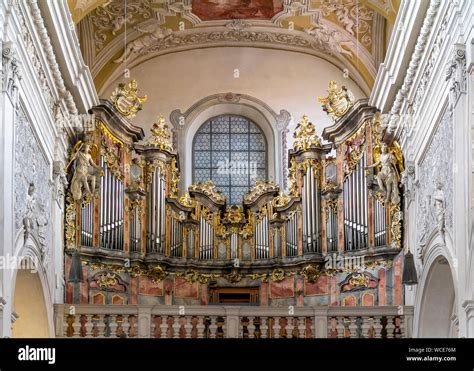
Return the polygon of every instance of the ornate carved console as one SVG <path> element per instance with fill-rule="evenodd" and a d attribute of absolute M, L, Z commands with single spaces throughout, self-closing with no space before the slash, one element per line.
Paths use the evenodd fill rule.
<path fill-rule="evenodd" d="M 65 229 L 66 247 L 66 273 L 75 272 L 67 287 L 66 301 L 70 303 L 115 304 L 209 304 L 209 292 L 232 292 L 232 288 L 260 293 L 254 296 L 262 306 L 309 305 L 402 305 L 401 280 L 401 203 L 398 187 L 398 173 L 403 170 L 403 160 L 397 143 L 384 143 L 383 123 L 379 114 L 363 100 L 354 103 L 351 93 L 331 83 L 328 97 L 322 100 L 326 111 L 335 118 L 334 124 L 324 130 L 322 136 L 329 144 L 323 144 L 309 118 L 303 116 L 294 133 L 294 147 L 289 152 L 288 188 L 286 192 L 271 182 L 261 180 L 244 196 L 240 205 L 230 205 L 211 181 L 190 185 L 185 193 L 180 194 L 178 188 L 180 174 L 178 156 L 172 145 L 170 130 L 161 116 L 153 125 L 150 140 L 144 141 L 144 131 L 130 122 L 145 98 L 138 98 L 136 83 L 120 86 L 109 101 L 103 101 L 91 110 L 95 117 L 95 128 L 73 145 L 69 170 L 72 187 L 67 198 Z"/>

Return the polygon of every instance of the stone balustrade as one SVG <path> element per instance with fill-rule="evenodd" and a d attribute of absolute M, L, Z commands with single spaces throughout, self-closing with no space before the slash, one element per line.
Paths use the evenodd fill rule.
<path fill-rule="evenodd" d="M 413 306 L 338 307 L 325 307 L 301 308 L 297 307 L 283 308 L 240 306 L 164 306 L 142 305 L 73 305 L 61 304 L 55 306 L 56 337 L 91 338 L 185 338 L 365 338 L 384 338 L 411 337 Z"/>

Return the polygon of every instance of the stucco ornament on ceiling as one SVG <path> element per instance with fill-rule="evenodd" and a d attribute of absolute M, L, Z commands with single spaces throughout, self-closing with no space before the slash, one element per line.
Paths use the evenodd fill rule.
<path fill-rule="evenodd" d="M 302 52 L 323 58 L 360 73 L 362 79 L 368 87 L 372 85 L 376 72 L 375 50 L 385 49 L 385 35 L 372 31 L 384 27 L 391 17 L 386 4 L 378 4 L 364 0 L 351 0 L 331 1 L 327 0 L 303 1 L 282 0 L 280 4 L 274 1 L 253 1 L 249 4 L 237 0 L 196 2 L 188 0 L 182 1 L 166 1 L 150 0 L 125 2 L 117 0 L 110 0 L 95 7 L 77 23 L 82 51 L 100 89 L 117 71 L 122 70 L 121 63 L 126 63 L 125 68 L 131 68 L 147 60 L 167 53 L 204 47 L 239 46 L 261 47 Z M 69 5 L 74 18 L 74 10 L 79 2 L 70 0 Z M 395 0 L 389 2 L 393 8 L 399 7 L 392 4 Z"/>

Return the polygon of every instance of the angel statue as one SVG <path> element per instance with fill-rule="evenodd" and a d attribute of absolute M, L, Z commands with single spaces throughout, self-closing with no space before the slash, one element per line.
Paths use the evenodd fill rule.
<path fill-rule="evenodd" d="M 75 169 L 71 183 L 71 192 L 75 201 L 81 200 L 83 195 L 83 188 L 86 195 L 90 195 L 94 194 L 96 186 L 97 178 L 101 176 L 102 172 L 102 168 L 98 165 L 95 164 L 90 153 L 91 147 L 89 143 L 86 142 L 81 144 L 81 145 L 71 161 L 76 160 Z M 88 185 L 90 180 L 90 186 Z"/>
<path fill-rule="evenodd" d="M 377 181 L 379 187 L 382 192 L 385 193 L 385 205 L 388 205 L 389 200 L 394 206 L 400 202 L 400 198 L 398 188 L 398 178 L 396 166 L 397 160 L 394 154 L 388 151 L 388 145 L 382 142 L 381 149 L 380 159 L 373 164 L 366 167 L 366 169 L 373 168 L 382 165 L 380 170 L 375 177 Z"/>
<path fill-rule="evenodd" d="M 135 27 L 136 30 L 143 34 L 143 35 L 132 41 L 127 44 L 123 53 L 118 59 L 114 60 L 114 63 L 121 63 L 133 53 L 138 53 L 153 45 L 169 38 L 172 36 L 172 29 L 161 28 L 158 24 L 154 24 L 145 28 Z"/>

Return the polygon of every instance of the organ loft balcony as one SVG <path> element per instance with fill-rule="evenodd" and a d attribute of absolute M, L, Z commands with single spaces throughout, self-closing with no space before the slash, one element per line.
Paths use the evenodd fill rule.
<path fill-rule="evenodd" d="M 118 87 L 110 99 L 91 109 L 94 119 L 94 127 L 71 143 L 69 174 L 70 188 L 67 197 L 65 228 L 66 250 L 66 304 L 56 306 L 57 336 L 110 337 L 386 337 L 410 336 L 412 308 L 403 306 L 402 273 L 403 210 L 400 180 L 404 165 L 399 144 L 384 137 L 383 117 L 364 100 L 354 101 L 352 94 L 332 81 L 322 105 L 335 122 L 319 136 L 315 126 L 307 116 L 302 117 L 295 130 L 293 148 L 288 151 L 286 188 L 265 178 L 268 159 L 263 134 L 256 124 L 244 118 L 218 117 L 205 124 L 195 137 L 196 148 L 195 181 L 185 189 L 180 188 L 180 159 L 174 146 L 171 129 L 162 116 L 153 124 L 150 138 L 146 140 L 144 131 L 130 121 L 147 97 L 139 97 L 136 81 Z M 204 176 L 216 153 L 201 144 L 213 136 L 229 139 L 229 149 L 241 144 L 248 156 L 264 159 L 255 167 L 264 178 L 248 177 L 241 187 L 230 181 L 219 186 Z M 234 138 L 247 136 L 248 142 L 233 142 Z"/>

